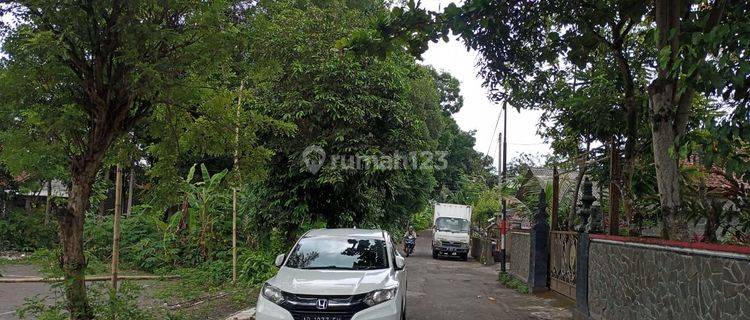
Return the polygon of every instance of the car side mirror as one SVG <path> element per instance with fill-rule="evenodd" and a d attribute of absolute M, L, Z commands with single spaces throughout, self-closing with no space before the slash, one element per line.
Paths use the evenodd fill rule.
<path fill-rule="evenodd" d="M 405 268 L 406 262 L 405 258 L 401 256 L 396 256 L 395 259 L 395 264 L 396 270 L 401 270 Z"/>
<path fill-rule="evenodd" d="M 278 267 L 281 267 L 283 265 L 285 258 L 285 254 L 280 254 L 276 257 L 275 261 L 275 265 Z"/>

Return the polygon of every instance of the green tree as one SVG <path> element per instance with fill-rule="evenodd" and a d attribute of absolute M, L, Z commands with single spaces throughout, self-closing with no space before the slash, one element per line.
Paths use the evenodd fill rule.
<path fill-rule="evenodd" d="M 184 1 L 113 1 L 93 2 L 67 1 L 21 1 L 4 4 L 1 14 L 14 16 L 19 23 L 4 28 L 8 35 L 3 44 L 3 49 L 7 56 L 2 61 L 3 87 L 0 91 L 2 106 L 14 123 L 5 138 L 15 140 L 29 134 L 37 141 L 48 141 L 63 153 L 63 165 L 67 165 L 71 184 L 68 203 L 57 211 L 62 249 L 61 264 L 66 279 L 65 284 L 68 311 L 73 319 L 89 319 L 94 317 L 87 301 L 83 276 L 86 264 L 83 252 L 83 236 L 84 216 L 89 207 L 92 187 L 106 155 L 115 142 L 150 117 L 158 104 L 177 102 L 176 93 L 200 82 L 201 74 L 220 60 L 231 32 L 230 3 L 223 1 L 202 2 Z M 22 152 L 15 149 L 3 148 L 2 153 Z"/>
<path fill-rule="evenodd" d="M 356 155 L 387 157 L 406 155 L 411 151 L 435 151 L 443 118 L 438 91 L 429 72 L 415 64 L 411 56 L 401 54 L 385 60 L 341 54 L 333 49 L 337 40 L 356 29 L 367 26 L 367 21 L 374 13 L 361 9 L 364 3 L 355 4 L 344 1 L 317 3 L 305 1 L 262 2 L 250 23 L 255 36 L 250 50 L 259 71 L 253 76 L 253 88 L 256 98 L 256 110 L 274 118 L 284 119 L 295 124 L 298 129 L 289 139 L 270 139 L 270 144 L 276 152 L 270 162 L 267 177 L 258 183 L 255 189 L 259 199 L 257 211 L 263 228 L 278 226 L 287 231 L 291 240 L 304 224 L 324 220 L 329 227 L 344 226 L 380 226 L 384 227 L 406 225 L 412 213 L 419 211 L 426 203 L 434 184 L 433 171 L 410 168 L 386 170 L 355 160 Z M 320 171 L 310 172 L 303 159 L 304 151 L 309 147 L 323 149 L 327 156 Z M 333 155 L 341 155 L 348 158 L 331 159 Z M 384 10 L 382 6 L 375 6 L 375 11 Z"/>
<path fill-rule="evenodd" d="M 730 110 L 727 125 L 733 128 L 720 131 L 726 136 L 746 139 L 748 86 L 747 47 L 748 2 L 744 1 L 675 1 L 665 0 L 652 3 L 636 1 L 577 1 L 555 2 L 546 1 L 518 2 L 467 1 L 462 6 L 450 5 L 441 13 L 426 12 L 411 1 L 403 8 L 394 8 L 390 14 L 376 22 L 376 35 L 361 32 L 352 35 L 343 45 L 355 51 L 387 51 L 394 47 L 405 46 L 418 55 L 426 49 L 424 42 L 441 38 L 447 40 L 450 31 L 460 36 L 470 48 L 478 50 L 482 55 L 481 72 L 494 97 L 507 100 L 518 107 L 531 108 L 550 90 L 557 69 L 568 65 L 583 66 L 595 63 L 602 56 L 596 51 L 603 47 L 620 75 L 621 105 L 626 114 L 625 142 L 626 166 L 626 182 L 632 180 L 634 160 L 639 150 L 640 99 L 646 83 L 650 83 L 648 93 L 651 125 L 650 137 L 656 168 L 661 211 L 665 218 L 665 232 L 669 237 L 685 240 L 687 236 L 685 218 L 678 213 L 680 205 L 679 178 L 679 151 L 685 144 L 679 141 L 693 112 L 693 98 L 697 93 L 723 99 Z M 650 71 L 648 66 L 656 64 L 656 73 Z"/>
<path fill-rule="evenodd" d="M 680 140 L 685 134 L 690 117 L 695 113 L 693 101 L 697 93 L 723 94 L 723 98 L 731 100 L 737 99 L 734 111 L 744 115 L 743 125 L 747 125 L 747 98 L 750 87 L 750 67 L 747 49 L 748 37 L 746 30 L 750 24 L 748 13 L 750 5 L 747 1 L 728 1 L 720 0 L 696 6 L 691 1 L 673 1 L 659 0 L 654 3 L 654 17 L 655 25 L 653 37 L 658 51 L 656 76 L 648 87 L 651 118 L 652 144 L 662 213 L 665 217 L 666 232 L 672 237 L 686 241 L 690 236 L 687 232 L 687 216 L 680 214 L 682 203 L 680 192 L 679 152 L 684 142 Z"/>
<path fill-rule="evenodd" d="M 439 101 L 444 112 L 448 114 L 458 113 L 463 106 L 464 99 L 460 92 L 460 82 L 448 72 L 439 72 L 433 68 L 427 67 L 431 75 L 435 81 L 441 96 Z"/>

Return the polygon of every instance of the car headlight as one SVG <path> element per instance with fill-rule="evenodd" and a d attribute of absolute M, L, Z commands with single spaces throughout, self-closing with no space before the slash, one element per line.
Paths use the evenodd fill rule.
<path fill-rule="evenodd" d="M 364 301 L 368 306 L 373 306 L 393 299 L 396 295 L 398 287 L 391 288 L 373 291 L 367 294 Z"/>
<path fill-rule="evenodd" d="M 261 291 L 263 297 L 272 302 L 276 304 L 281 304 L 284 300 L 283 292 L 279 289 L 267 283 L 265 283 Z"/>

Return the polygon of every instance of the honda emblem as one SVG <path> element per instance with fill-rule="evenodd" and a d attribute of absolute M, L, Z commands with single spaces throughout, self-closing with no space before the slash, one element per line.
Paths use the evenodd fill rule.
<path fill-rule="evenodd" d="M 328 305 L 328 300 L 326 299 L 318 299 L 316 303 L 318 309 L 322 310 L 327 309 Z"/>

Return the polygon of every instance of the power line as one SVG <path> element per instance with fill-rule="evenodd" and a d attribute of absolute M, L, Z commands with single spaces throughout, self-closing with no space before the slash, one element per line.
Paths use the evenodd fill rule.
<path fill-rule="evenodd" d="M 548 144 L 543 142 L 539 143 L 517 143 L 509 142 L 506 144 L 513 145 L 523 146 L 540 145 L 545 145 Z"/>
<path fill-rule="evenodd" d="M 502 109 L 498 115 L 496 123 L 491 136 L 491 140 L 488 146 L 487 151 L 485 154 L 489 156 L 490 155 L 491 147 L 493 146 L 494 138 L 496 134 L 499 122 L 501 118 L 502 114 Z"/>

